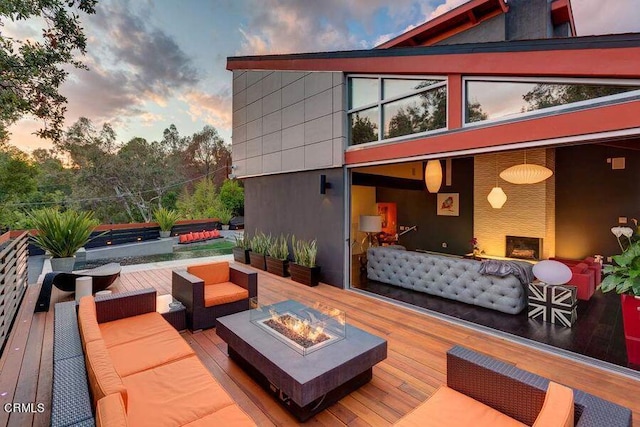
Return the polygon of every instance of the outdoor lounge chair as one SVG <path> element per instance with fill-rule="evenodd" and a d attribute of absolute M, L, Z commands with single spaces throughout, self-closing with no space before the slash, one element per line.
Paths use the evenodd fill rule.
<path fill-rule="evenodd" d="M 249 299 L 257 296 L 257 273 L 236 265 L 230 266 L 228 262 L 219 262 L 206 264 L 190 266 L 186 269 L 173 270 L 172 277 L 172 296 L 186 306 L 187 327 L 192 330 L 196 330 L 214 327 L 218 317 L 224 316 L 249 309 Z"/>
<path fill-rule="evenodd" d="M 51 296 L 52 286 L 54 285 L 62 291 L 69 292 L 75 292 L 75 282 L 78 277 L 92 277 L 92 294 L 106 289 L 120 276 L 121 266 L 119 263 L 110 263 L 96 268 L 71 272 L 66 272 L 54 271 L 46 274 L 42 284 L 39 297 L 35 308 L 35 312 L 48 311 Z"/>
<path fill-rule="evenodd" d="M 393 425 L 400 427 L 451 425 L 488 425 L 495 426 L 504 425 L 553 426 L 568 425 L 580 427 L 629 427 L 633 424 L 631 410 L 580 390 L 572 389 L 573 405 L 571 413 L 565 411 L 566 393 L 548 395 L 550 380 L 518 368 L 512 365 L 461 346 L 456 346 L 447 351 L 447 370 L 446 387 L 441 388 L 427 400 Z M 566 391 L 571 389 L 559 386 Z"/>

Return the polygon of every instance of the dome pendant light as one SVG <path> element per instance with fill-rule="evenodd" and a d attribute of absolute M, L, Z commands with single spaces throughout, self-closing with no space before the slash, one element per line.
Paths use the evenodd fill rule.
<path fill-rule="evenodd" d="M 441 164 L 439 160 L 429 160 L 425 168 L 425 182 L 428 192 L 433 193 L 437 193 L 441 187 L 443 174 Z"/>
<path fill-rule="evenodd" d="M 495 164 L 494 170 L 496 178 L 496 184 L 494 188 L 490 192 L 487 197 L 487 199 L 491 206 L 495 209 L 501 209 L 507 200 L 507 197 L 502 188 L 498 186 L 497 165 L 497 158 L 494 156 Z"/>
<path fill-rule="evenodd" d="M 552 171 L 544 166 L 526 163 L 526 150 L 524 156 L 524 164 L 516 165 L 506 169 L 500 173 L 500 177 L 504 180 L 513 184 L 533 184 L 541 182 L 547 179 L 553 175 Z"/>

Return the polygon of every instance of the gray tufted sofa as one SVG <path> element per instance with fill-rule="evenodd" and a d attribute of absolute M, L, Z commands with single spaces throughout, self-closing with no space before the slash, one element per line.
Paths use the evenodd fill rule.
<path fill-rule="evenodd" d="M 368 250 L 367 275 L 369 279 L 466 303 L 480 306 L 511 314 L 517 314 L 527 306 L 527 288 L 513 275 L 502 277 L 479 274 L 480 261 L 422 253 L 387 247 L 373 247 Z"/>

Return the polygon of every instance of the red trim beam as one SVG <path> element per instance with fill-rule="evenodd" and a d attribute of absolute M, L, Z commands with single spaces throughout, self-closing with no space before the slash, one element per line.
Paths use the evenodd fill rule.
<path fill-rule="evenodd" d="M 454 54 L 412 55 L 372 57 L 328 58 L 293 58 L 287 57 L 229 58 L 227 64 L 228 70 L 339 71 L 350 73 L 408 74 L 452 74 L 502 76 L 576 77 L 640 78 L 640 46 L 619 48 L 546 50 L 539 51 L 493 52 Z"/>

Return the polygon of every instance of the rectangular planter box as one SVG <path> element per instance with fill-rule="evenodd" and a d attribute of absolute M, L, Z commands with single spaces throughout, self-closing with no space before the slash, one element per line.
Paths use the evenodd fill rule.
<path fill-rule="evenodd" d="M 293 281 L 304 284 L 308 286 L 317 286 L 319 282 L 320 276 L 320 266 L 310 267 L 312 268 L 299 265 L 294 263 L 289 263 L 289 270 Z"/>
<path fill-rule="evenodd" d="M 236 262 L 239 262 L 245 264 L 250 264 L 250 256 L 249 258 L 250 249 L 245 249 L 238 247 L 234 247 L 232 250 L 233 255 Z"/>
<path fill-rule="evenodd" d="M 266 266 L 269 273 L 275 274 L 282 277 L 287 277 L 289 274 L 288 270 L 289 262 L 288 260 L 282 260 L 268 256 L 266 256 Z"/>
<path fill-rule="evenodd" d="M 621 294 L 621 299 L 623 319 L 624 330 L 627 352 L 628 363 L 636 365 L 640 365 L 640 297 L 635 297 L 631 295 Z"/>
<path fill-rule="evenodd" d="M 266 264 L 265 255 L 259 254 L 252 251 L 250 252 L 249 253 L 250 261 L 250 265 L 255 268 L 257 268 L 261 270 L 266 270 Z"/>

